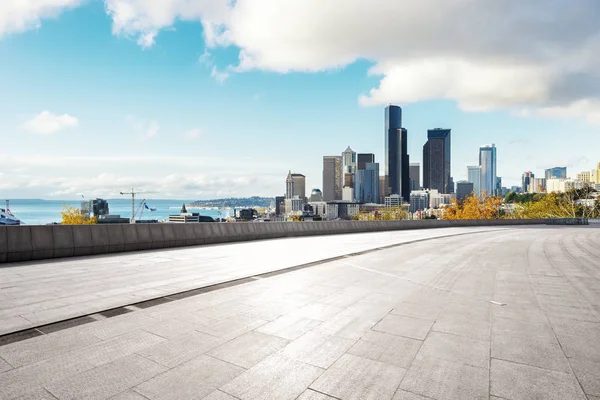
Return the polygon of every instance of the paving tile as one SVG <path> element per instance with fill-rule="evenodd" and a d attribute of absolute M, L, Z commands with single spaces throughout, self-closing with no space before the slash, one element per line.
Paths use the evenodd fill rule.
<path fill-rule="evenodd" d="M 244 369 L 206 355 L 202 355 L 192 360 L 178 366 L 162 374 L 144 382 L 133 389 L 151 400 L 171 400 L 203 398 L 219 388 L 218 387 L 235 378 L 242 373 Z"/>
<path fill-rule="evenodd" d="M 241 303 L 237 300 L 232 300 L 217 305 L 211 306 L 207 308 L 201 309 L 197 311 L 200 315 L 210 318 L 215 319 L 224 319 L 238 313 L 251 310 L 253 307 L 249 305 Z"/>
<path fill-rule="evenodd" d="M 345 354 L 318 379 L 309 388 L 339 398 L 355 400 L 371 399 L 375 400 L 384 399 L 391 399 L 407 370 L 398 367 L 372 360 L 348 354 Z"/>
<path fill-rule="evenodd" d="M 29 328 L 33 326 L 32 322 L 23 318 L 19 316 L 9 317 L 0 319 L 0 335 L 2 335 Z"/>
<path fill-rule="evenodd" d="M 550 317 L 559 319 L 561 318 L 577 320 L 591 322 L 600 322 L 600 318 L 594 308 L 590 306 L 580 307 L 572 307 L 557 305 L 544 307 L 545 313 Z"/>
<path fill-rule="evenodd" d="M 166 368 L 158 364 L 137 355 L 131 355 L 113 362 L 83 373 L 46 385 L 46 388 L 59 399 L 107 399 L 164 372 Z"/>
<path fill-rule="evenodd" d="M 557 335 L 571 335 L 589 339 L 600 342 L 600 323 L 561 318 L 550 318 L 550 321 Z"/>
<path fill-rule="evenodd" d="M 236 398 L 219 390 L 216 390 L 201 400 L 237 400 Z"/>
<path fill-rule="evenodd" d="M 373 330 L 411 338 L 420 340 L 424 340 L 432 326 L 433 322 L 431 321 L 397 315 L 388 315 L 376 325 L 373 328 Z"/>
<path fill-rule="evenodd" d="M 403 390 L 398 390 L 392 399 L 393 400 L 431 400 L 431 398 L 426 397 L 413 393 Z"/>
<path fill-rule="evenodd" d="M 423 342 L 418 340 L 408 338 L 375 331 L 368 331 L 347 353 L 354 355 L 373 360 L 383 362 L 403 368 L 407 369 L 409 367 L 420 348 Z"/>
<path fill-rule="evenodd" d="M 344 308 L 332 305 L 319 303 L 311 303 L 304 306 L 297 310 L 292 312 L 293 315 L 299 316 L 305 318 L 321 321 L 325 321 L 345 309 Z"/>
<path fill-rule="evenodd" d="M 175 314 L 175 318 L 172 311 L 166 316 L 156 316 L 157 320 L 154 322 L 145 323 L 139 327 L 146 331 L 159 336 L 169 339 L 178 337 L 187 332 L 192 332 L 201 326 L 208 325 L 215 323 L 217 321 L 206 317 L 189 312 L 182 312 L 178 310 Z"/>
<path fill-rule="evenodd" d="M 589 340 L 582 340 L 582 338 L 578 336 L 566 335 L 559 334 L 557 337 L 565 354 L 569 359 L 573 358 L 592 361 L 595 362 L 600 362 L 600 342 Z"/>
<path fill-rule="evenodd" d="M 484 369 L 470 366 L 464 364 L 431 357 L 425 357 L 417 355 L 400 386 L 400 389 L 427 397 L 440 400 L 461 399 L 488 399 L 489 393 L 489 371 Z"/>
<path fill-rule="evenodd" d="M 492 335 L 492 357 L 504 360 L 566 373 L 570 372 L 569 364 L 558 342 L 554 339 L 550 340 L 523 336 L 517 334 L 505 333 Z"/>
<path fill-rule="evenodd" d="M 594 362 L 587 360 L 570 359 L 569 361 L 572 368 L 585 393 L 589 395 L 600 396 L 600 362 Z"/>
<path fill-rule="evenodd" d="M 289 340 L 294 340 L 321 324 L 321 321 L 319 321 L 295 315 L 285 315 L 279 318 L 256 329 L 256 331 L 280 337 Z"/>
<path fill-rule="evenodd" d="M 490 393 L 495 396 L 517 400 L 543 399 L 552 400 L 562 400 L 566 399 L 575 400 L 585 400 L 586 398 L 573 375 L 543 369 L 509 362 L 500 360 L 492 359 L 490 379 L 491 385 Z"/>
<path fill-rule="evenodd" d="M 45 389 L 41 387 L 31 391 L 24 395 L 18 397 L 13 400 L 57 400 L 57 398 Z"/>
<path fill-rule="evenodd" d="M 254 317 L 242 315 L 236 315 L 236 316 L 213 323 L 200 326 L 196 329 L 199 331 L 217 337 L 230 340 L 259 327 L 269 322 L 268 321 Z"/>
<path fill-rule="evenodd" d="M 453 318 L 457 317 L 468 318 L 472 320 L 485 321 L 490 321 L 491 307 L 489 303 L 478 301 L 465 301 L 463 302 L 454 302 L 450 303 L 445 306 L 441 316 L 445 318 Z"/>
<path fill-rule="evenodd" d="M 323 373 L 323 370 L 308 364 L 279 355 L 274 355 L 261 362 L 232 381 L 220 388 L 223 391 L 241 400 L 269 400 L 273 399 L 282 400 L 291 400 L 295 399 L 308 388 L 309 385 Z"/>
<path fill-rule="evenodd" d="M 336 399 L 330 396 L 325 395 L 325 394 L 314 391 L 315 390 L 308 389 L 297 398 L 297 400 L 336 400 Z"/>
<path fill-rule="evenodd" d="M 442 311 L 442 307 L 435 305 L 416 304 L 407 302 L 400 302 L 390 313 L 396 315 L 401 315 L 410 317 L 435 321 Z"/>
<path fill-rule="evenodd" d="M 372 328 L 377 323 L 377 319 L 362 318 L 349 315 L 345 315 L 341 314 L 337 314 L 314 329 L 314 331 L 326 335 L 343 337 L 349 339 L 358 340 Z"/>
<path fill-rule="evenodd" d="M 47 335 L 39 336 L 31 339 L 13 343 L 0 347 L 0 357 L 7 361 L 13 366 L 17 367 L 51 358 L 61 354 L 99 342 L 101 340 L 90 334 L 75 332 L 63 331 Z"/>
<path fill-rule="evenodd" d="M 526 306 L 512 303 L 504 306 L 492 307 L 492 314 L 494 318 L 499 317 L 497 318 L 513 319 L 531 322 L 537 322 L 546 323 L 548 322 L 545 314 L 543 310 L 536 306 Z"/>
<path fill-rule="evenodd" d="M 132 390 L 128 390 L 126 391 L 121 393 L 115 396 L 110 398 L 110 400 L 148 400 L 147 398 L 136 392 Z"/>
<path fill-rule="evenodd" d="M 10 364 L 1 358 L 0 359 L 0 373 L 7 371 L 13 368 Z"/>
<path fill-rule="evenodd" d="M 418 354 L 428 357 L 434 357 L 485 369 L 489 369 L 490 355 L 490 342 L 477 340 L 469 337 L 453 335 L 439 332 L 431 332 L 427 337 Z"/>
<path fill-rule="evenodd" d="M 172 368 L 207 352 L 224 343 L 225 339 L 218 338 L 201 332 L 194 331 L 179 336 L 167 341 L 162 342 L 150 347 L 147 347 L 139 351 L 138 354 L 167 367 Z"/>
<path fill-rule="evenodd" d="M 276 336 L 270 335 L 255 331 L 251 331 L 235 339 L 213 349 L 208 354 L 212 356 L 247 369 L 273 354 L 287 345 L 289 341 Z"/>
<path fill-rule="evenodd" d="M 309 332 L 286 346 L 280 353 L 283 355 L 296 360 L 322 368 L 327 369 L 355 343 L 355 340 L 334 336 L 324 335 L 317 332 Z"/>
<path fill-rule="evenodd" d="M 554 340 L 555 336 L 549 324 L 540 322 L 535 322 L 521 321 L 513 319 L 495 318 L 492 324 L 492 334 L 497 335 L 508 334 L 518 336 L 523 338 L 527 338 L 550 341 Z"/>
<path fill-rule="evenodd" d="M 432 330 L 434 331 L 469 337 L 474 339 L 486 341 L 490 340 L 491 324 L 486 321 L 471 320 L 467 318 L 451 318 L 441 316 L 433 325 Z"/>

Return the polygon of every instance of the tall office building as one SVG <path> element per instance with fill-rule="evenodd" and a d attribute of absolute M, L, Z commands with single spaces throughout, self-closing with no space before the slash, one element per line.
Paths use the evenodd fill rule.
<path fill-rule="evenodd" d="M 297 196 L 304 201 L 304 200 L 306 196 L 306 179 L 304 175 L 300 174 L 291 174 L 291 178 L 292 178 L 294 184 L 293 187 L 293 196 Z"/>
<path fill-rule="evenodd" d="M 551 179 L 567 179 L 567 167 L 554 167 L 545 170 L 545 178 L 546 180 Z"/>
<path fill-rule="evenodd" d="M 331 201 L 342 200 L 343 169 L 342 156 L 323 156 L 323 195 L 324 201 Z"/>
<path fill-rule="evenodd" d="M 471 196 L 474 191 L 474 185 L 472 182 L 464 181 L 458 181 L 457 184 L 456 197 L 457 201 L 461 202 L 465 200 L 466 198 Z"/>
<path fill-rule="evenodd" d="M 354 188 L 354 183 L 356 168 L 356 153 L 349 146 L 342 154 L 343 166 L 343 200 L 354 199 L 354 190 L 350 196 L 350 190 L 344 190 L 344 188 Z"/>
<path fill-rule="evenodd" d="M 410 197 L 409 158 L 408 153 L 407 130 L 402 127 L 402 109 L 397 106 L 391 105 L 385 108 L 385 176 L 389 189 L 385 192 L 401 195 L 405 202 L 410 202 Z"/>
<path fill-rule="evenodd" d="M 356 173 L 355 188 L 355 198 L 358 202 L 365 203 L 379 203 L 379 163 L 366 163 L 364 169 L 358 169 Z"/>
<path fill-rule="evenodd" d="M 479 166 L 468 166 L 468 182 L 472 183 L 473 185 L 473 191 L 475 195 L 480 196 L 481 192 L 481 167 Z"/>
<path fill-rule="evenodd" d="M 420 164 L 418 163 L 410 163 L 409 168 L 409 177 L 411 184 L 411 191 L 418 190 L 421 188 L 420 177 Z"/>
<path fill-rule="evenodd" d="M 423 188 L 438 190 L 441 194 L 449 194 L 454 192 L 453 184 L 451 176 L 451 130 L 438 128 L 432 130 L 428 130 L 428 140 L 423 148 Z"/>
<path fill-rule="evenodd" d="M 535 174 L 530 171 L 526 171 L 522 176 L 522 182 L 521 189 L 523 193 L 527 193 L 529 190 L 529 186 L 531 183 L 531 179 L 535 178 Z"/>
<path fill-rule="evenodd" d="M 491 196 L 495 195 L 495 191 L 497 180 L 497 154 L 495 144 L 491 144 L 489 145 L 484 145 L 480 147 L 479 156 L 479 162 L 481 169 L 481 181 L 480 188 L 481 192 L 486 192 L 487 196 Z"/>
<path fill-rule="evenodd" d="M 371 153 L 358 153 L 357 156 L 357 169 L 360 170 L 364 170 L 365 168 L 367 163 L 374 163 L 375 161 L 375 155 Z"/>
<path fill-rule="evenodd" d="M 294 179 L 293 181 L 291 170 L 290 170 L 286 179 L 286 194 L 284 198 L 289 199 L 293 198 L 294 194 Z"/>

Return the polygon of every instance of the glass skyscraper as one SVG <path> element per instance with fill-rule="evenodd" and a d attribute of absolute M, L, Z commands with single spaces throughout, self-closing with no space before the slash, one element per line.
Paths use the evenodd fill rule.
<path fill-rule="evenodd" d="M 423 187 L 429 189 L 434 189 L 443 194 L 448 194 L 453 193 L 453 184 L 451 176 L 451 129 L 438 129 L 428 130 L 428 140 L 424 146 L 423 151 Z"/>
<path fill-rule="evenodd" d="M 410 196 L 409 159 L 408 153 L 407 130 L 402 127 L 402 111 L 399 106 L 391 105 L 385 108 L 385 175 L 388 187 L 384 194 L 396 194 L 401 195 L 405 202 L 410 202 Z"/>
<path fill-rule="evenodd" d="M 355 194 L 356 200 L 362 203 L 379 203 L 379 163 L 366 163 L 364 169 L 358 169 L 356 173 Z"/>
<path fill-rule="evenodd" d="M 473 190 L 476 195 L 479 196 L 481 192 L 481 167 L 479 166 L 468 166 L 468 182 L 473 183 Z"/>
<path fill-rule="evenodd" d="M 481 184 L 480 188 L 481 192 L 485 191 L 487 196 L 493 196 L 496 194 L 497 174 L 497 156 L 495 144 L 488 145 L 484 145 L 480 147 L 479 156 L 479 161 L 481 169 Z"/>
<path fill-rule="evenodd" d="M 567 179 L 567 167 L 553 167 L 555 168 L 550 168 L 545 170 L 545 178 L 546 180 L 553 179 Z"/>

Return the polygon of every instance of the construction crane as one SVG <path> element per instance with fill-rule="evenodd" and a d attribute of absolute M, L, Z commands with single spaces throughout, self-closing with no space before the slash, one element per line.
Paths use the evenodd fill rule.
<path fill-rule="evenodd" d="M 130 223 L 134 224 L 135 222 L 135 217 L 136 213 L 135 206 L 135 196 L 138 194 L 144 194 L 159 193 L 157 192 L 151 192 L 145 191 L 135 192 L 134 187 L 133 189 L 132 187 L 131 192 L 120 192 L 121 195 L 131 195 L 132 201 L 132 216 L 130 222 Z"/>

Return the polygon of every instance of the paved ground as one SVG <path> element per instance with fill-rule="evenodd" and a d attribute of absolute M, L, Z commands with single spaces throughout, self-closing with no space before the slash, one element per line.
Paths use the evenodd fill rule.
<path fill-rule="evenodd" d="M 226 281 L 281 269 L 352 253 L 420 239 L 473 232 L 494 230 L 499 228 L 477 228 L 467 229 L 454 228 L 429 230 L 373 233 L 368 234 L 297 238 L 242 243 L 232 246 L 220 245 L 81 258 L 14 264 L 4 264 L 0 270 L 0 335 L 71 318 Z"/>
<path fill-rule="evenodd" d="M 334 399 L 495 399 L 600 399 L 600 228 L 556 228 L 542 227 L 507 229 L 423 241 L 335 261 L 143 309 L 10 344 L 0 346 L 0 399 L 261 399 L 329 400 Z M 292 249 L 284 245 L 259 260 L 254 254 L 252 262 L 261 263 L 314 251 L 311 247 Z M 238 251 L 235 244 L 220 246 L 222 255 Z"/>

